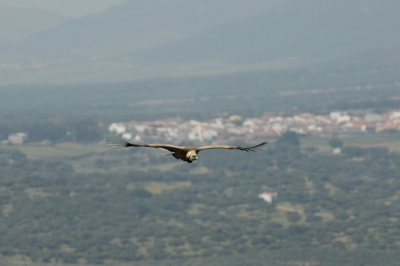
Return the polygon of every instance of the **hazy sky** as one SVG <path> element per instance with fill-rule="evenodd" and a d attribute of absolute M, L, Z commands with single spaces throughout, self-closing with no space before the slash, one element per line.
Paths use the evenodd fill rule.
<path fill-rule="evenodd" d="M 105 10 L 112 6 L 120 4 L 127 0 L 0 0 L 0 7 L 16 7 L 25 8 L 34 7 L 63 14 L 72 17 L 79 17 L 88 14 L 93 13 L 97 13 Z"/>

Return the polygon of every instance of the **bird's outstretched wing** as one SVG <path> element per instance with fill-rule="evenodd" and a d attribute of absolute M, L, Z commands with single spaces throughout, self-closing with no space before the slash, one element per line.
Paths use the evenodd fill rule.
<path fill-rule="evenodd" d="M 178 146 L 171 145 L 165 144 L 136 144 L 128 142 L 123 139 L 118 137 L 114 137 L 107 140 L 107 143 L 111 150 L 127 147 L 143 147 L 158 148 L 162 148 L 168 150 L 172 152 L 175 152 L 179 150 L 182 150 L 182 147 Z"/>
<path fill-rule="evenodd" d="M 211 149 L 233 149 L 242 150 L 247 152 L 251 151 L 255 152 L 255 150 L 254 149 L 262 146 L 267 144 L 269 142 L 263 142 L 259 144 L 254 146 L 248 147 L 231 146 L 227 145 L 218 145 L 206 146 L 202 146 L 195 149 L 198 151 L 199 151 Z"/>

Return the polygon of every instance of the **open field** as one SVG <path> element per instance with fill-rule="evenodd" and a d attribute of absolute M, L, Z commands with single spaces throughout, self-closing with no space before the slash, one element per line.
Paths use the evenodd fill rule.
<path fill-rule="evenodd" d="M 67 142 L 48 145 L 43 145 L 36 143 L 29 143 L 22 145 L 4 145 L 0 146 L 1 149 L 12 150 L 18 150 L 25 154 L 29 160 L 59 160 L 67 162 L 73 166 L 76 172 L 86 173 L 95 172 L 125 172 L 134 170 L 143 171 L 156 170 L 162 172 L 166 172 L 173 171 L 176 167 L 185 166 L 182 162 L 178 161 L 166 156 L 162 151 L 142 149 L 140 153 L 131 150 L 109 151 L 105 143 L 94 143 L 90 144 L 68 143 Z M 366 148 L 371 147 L 384 147 L 393 152 L 400 152 L 400 133 L 374 133 L 344 136 L 340 138 L 344 146 L 357 146 Z M 329 138 L 325 138 L 312 136 L 300 137 L 301 149 L 317 148 L 316 152 L 330 153 L 332 148 L 328 144 Z M 208 171 L 206 166 L 200 166 L 189 171 L 192 174 L 206 173 Z M 157 163 L 152 163 L 155 159 Z"/>
<path fill-rule="evenodd" d="M 400 134 L 396 132 L 397 133 L 379 133 L 373 134 L 375 133 L 361 135 L 352 137 L 342 138 L 343 142 L 346 147 L 351 145 L 363 147 L 384 147 L 388 148 L 392 152 L 400 152 Z"/>
<path fill-rule="evenodd" d="M 15 149 L 20 151 L 26 155 L 28 159 L 36 160 L 57 159 L 71 159 L 99 154 L 107 151 L 107 147 L 99 144 L 83 144 L 64 142 L 66 143 L 59 143 L 52 145 L 42 145 L 35 143 L 31 143 L 20 145 L 14 145 L 10 146 L 6 145 L 1 146 L 1 148 L 8 149 Z"/>
<path fill-rule="evenodd" d="M 344 137 L 340 137 L 340 139 L 343 143 L 344 146 L 357 146 L 365 148 L 372 147 L 384 147 L 388 148 L 392 152 L 400 152 L 400 133 L 395 132 L 393 133 L 369 133 L 365 134 L 349 135 Z M 329 146 L 328 142 L 330 138 L 324 138 L 312 136 L 308 136 L 306 137 L 300 138 L 301 148 L 309 148 L 313 147 L 317 148 L 319 152 L 327 152 L 331 151 L 331 147 Z"/>
<path fill-rule="evenodd" d="M 126 155 L 118 152 L 110 152 L 105 143 L 82 144 L 66 142 L 64 143 L 57 143 L 53 145 L 42 145 L 35 143 L 30 143 L 22 145 L 2 145 L 0 148 L 7 149 L 18 150 L 27 155 L 28 159 L 38 160 L 53 159 L 60 159 L 73 160 L 96 156 L 105 157 L 118 157 Z M 400 133 L 395 132 L 393 133 L 374 133 L 351 135 L 340 137 L 343 142 L 344 146 L 377 147 L 386 147 L 393 152 L 400 152 Z M 323 152 L 332 150 L 328 143 L 329 138 L 318 137 L 314 136 L 308 136 L 300 138 L 301 148 L 308 148 L 313 147 L 318 148 L 318 151 Z M 163 155 L 154 151 L 152 154 L 156 156 Z M 166 167 L 169 171 L 171 167 L 164 166 L 161 170 Z M 173 159 L 171 162 L 175 162 Z"/>

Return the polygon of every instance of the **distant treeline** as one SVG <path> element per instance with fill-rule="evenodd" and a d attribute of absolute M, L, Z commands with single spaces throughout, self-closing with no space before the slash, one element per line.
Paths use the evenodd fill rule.
<path fill-rule="evenodd" d="M 277 112 L 285 114 L 292 114 L 296 112 L 309 112 L 318 113 L 332 110 L 361 108 L 370 109 L 395 108 L 400 96 L 399 75 L 400 63 L 396 56 L 391 60 L 387 58 L 367 58 L 357 57 L 305 67 L 282 70 L 230 74 L 207 77 L 163 78 L 148 80 L 116 83 L 61 85 L 16 85 L 0 88 L 0 118 L 17 123 L 33 120 L 40 121 L 85 117 L 106 123 L 111 122 L 135 120 L 151 120 L 177 116 L 198 119 L 212 118 L 225 112 L 247 116 L 255 116 L 268 112 Z"/>

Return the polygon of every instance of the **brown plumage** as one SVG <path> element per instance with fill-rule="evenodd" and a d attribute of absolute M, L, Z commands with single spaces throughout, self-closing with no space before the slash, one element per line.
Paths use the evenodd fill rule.
<path fill-rule="evenodd" d="M 257 145 L 249 147 L 244 147 L 224 145 L 220 145 L 202 146 L 198 147 L 194 146 L 178 146 L 166 144 L 136 144 L 128 142 L 120 138 L 116 137 L 108 140 L 108 144 L 111 150 L 119 148 L 130 147 L 141 147 L 158 148 L 162 148 L 168 150 L 173 153 L 167 155 L 171 155 L 178 159 L 191 163 L 196 160 L 198 160 L 198 153 L 203 150 L 214 149 L 228 149 L 230 150 L 235 149 L 244 151 L 248 152 L 251 151 L 255 152 L 255 148 L 257 148 L 267 144 L 269 142 L 263 142 Z"/>

